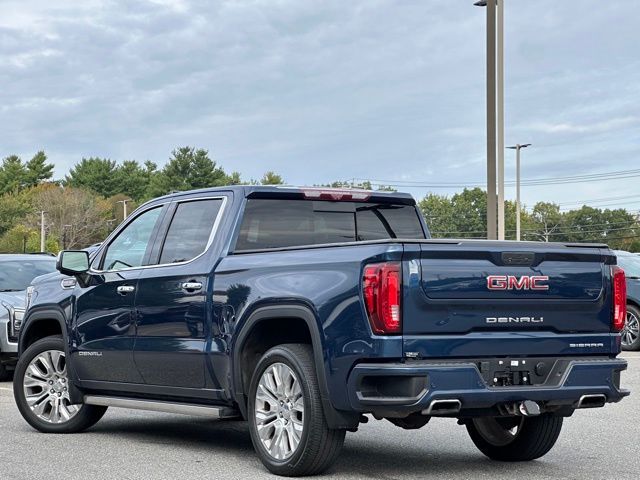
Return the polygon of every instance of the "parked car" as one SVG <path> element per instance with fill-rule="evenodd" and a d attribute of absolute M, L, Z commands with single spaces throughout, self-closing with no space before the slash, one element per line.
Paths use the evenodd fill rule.
<path fill-rule="evenodd" d="M 248 420 L 252 442 L 262 463 L 273 473 L 292 476 L 318 473 L 329 467 L 339 454 L 347 431 L 354 431 L 372 415 L 406 429 L 422 428 L 432 417 L 451 417 L 464 425 L 476 446 L 489 458 L 505 461 L 527 461 L 543 456 L 555 445 L 565 419 L 578 409 L 602 407 L 630 394 L 620 387 L 620 373 L 628 364 L 617 357 L 624 320 L 624 276 L 607 245 L 431 239 L 413 198 L 407 194 L 308 188 L 240 186 L 178 193 L 156 199 L 140 207 L 107 238 L 90 260 L 87 251 L 65 251 L 59 256 L 58 269 L 68 277 L 41 277 L 31 285 L 31 299 L 20 338 L 21 355 L 14 378 L 14 393 L 19 410 L 27 422 L 42 432 L 78 432 L 95 424 L 110 406 Z"/>
<path fill-rule="evenodd" d="M 18 254 L 0 254 L 0 381 L 8 380 L 17 360 L 18 348 L 18 335 L 24 314 L 25 296 L 27 287 L 35 277 L 55 271 L 56 259 L 48 255 Z"/>
<path fill-rule="evenodd" d="M 626 276 L 627 300 L 627 306 L 626 323 L 622 333 L 622 346 L 623 350 L 637 351 L 640 350 L 640 256 L 629 252 L 616 250 L 615 253 L 617 257 L 619 265 L 624 269 Z"/>

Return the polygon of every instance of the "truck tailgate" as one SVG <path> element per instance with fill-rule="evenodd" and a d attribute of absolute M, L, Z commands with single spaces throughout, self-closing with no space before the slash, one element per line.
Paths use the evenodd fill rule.
<path fill-rule="evenodd" d="M 610 265 L 616 258 L 605 248 L 569 246 L 560 244 L 462 241 L 456 243 L 426 243 L 410 248 L 405 257 L 410 258 L 408 280 L 411 286 L 405 290 L 403 309 L 403 333 L 406 339 L 405 348 L 424 356 L 437 354 L 454 355 L 458 344 L 457 355 L 480 354 L 486 355 L 575 354 L 611 351 L 610 339 L 612 308 L 610 290 Z M 440 344 L 444 340 L 455 343 L 447 349 Z M 583 347 L 570 347 L 571 343 L 582 343 Z M 530 351 L 518 351 L 524 347 Z"/>

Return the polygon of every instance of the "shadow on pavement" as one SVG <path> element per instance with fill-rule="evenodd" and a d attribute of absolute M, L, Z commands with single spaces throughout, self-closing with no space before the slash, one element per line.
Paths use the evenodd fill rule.
<path fill-rule="evenodd" d="M 105 418 L 86 433 L 101 434 L 107 434 L 120 437 L 124 439 L 140 441 L 148 444 L 174 446 L 212 450 L 236 451 L 239 453 L 254 452 L 246 422 L 238 421 L 220 421 L 188 417 L 172 416 L 168 417 L 113 419 Z"/>
<path fill-rule="evenodd" d="M 408 447 L 389 444 L 390 439 L 378 438 L 368 438 L 363 435 L 353 436 L 348 434 L 342 453 L 336 464 L 327 474 L 335 477 L 390 478 L 400 474 L 404 477 L 433 478 L 459 477 L 474 478 L 486 477 L 491 478 L 516 476 L 562 478 L 564 473 L 556 464 L 543 460 L 526 463 L 508 464 L 493 462 L 473 450 L 451 452 L 435 438 L 425 434 L 420 443 Z M 146 418 L 108 419 L 98 424 L 89 431 L 96 435 L 107 434 L 117 436 L 127 440 L 148 444 L 206 451 L 210 454 L 223 453 L 246 461 L 249 468 L 263 469 L 254 453 L 246 423 L 238 421 L 213 421 L 189 417 Z"/>

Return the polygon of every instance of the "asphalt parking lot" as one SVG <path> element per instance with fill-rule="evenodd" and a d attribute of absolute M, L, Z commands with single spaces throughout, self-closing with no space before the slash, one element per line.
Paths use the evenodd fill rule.
<path fill-rule="evenodd" d="M 243 422 L 215 422 L 199 418 L 113 409 L 95 426 L 85 433 L 72 435 L 46 435 L 35 432 L 21 418 L 15 406 L 10 383 L 0 383 L 0 480 L 171 479 L 207 479 L 274 478 L 262 466 L 254 455 L 246 426 Z M 600 409 L 580 411 L 567 420 L 557 446 L 543 459 L 525 464 L 500 464 L 489 461 L 476 450 L 463 427 L 457 426 L 454 420 L 436 419 L 419 431 L 404 431 L 384 421 L 365 424 L 357 433 L 348 434 L 343 453 L 336 466 L 322 478 L 354 478 L 405 479 L 421 478 L 474 479 L 486 478 L 495 479 L 528 478 L 557 479 L 636 479 L 640 473 L 640 419 L 640 353 L 626 354 L 630 367 L 623 375 L 623 385 L 634 393 L 621 403 Z"/>

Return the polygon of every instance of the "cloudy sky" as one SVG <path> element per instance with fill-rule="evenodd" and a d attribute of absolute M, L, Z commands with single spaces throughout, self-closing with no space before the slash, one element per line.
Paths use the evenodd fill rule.
<path fill-rule="evenodd" d="M 473 0 L 354 0 L 116 1 L 3 0 L 0 4 L 0 157 L 15 153 L 26 157 L 43 148 L 55 164 L 58 178 L 82 157 L 95 156 L 165 163 L 174 147 L 188 145 L 206 148 L 224 169 L 240 171 L 244 178 L 257 178 L 272 168 L 292 184 L 312 184 L 356 177 L 401 184 L 475 184 L 485 182 L 485 9 L 472 6 Z M 505 9 L 506 143 L 531 142 L 535 146 L 523 152 L 523 178 L 530 179 L 640 169 L 640 5 L 634 1 L 507 0 Z M 571 207 L 575 201 L 597 199 L 596 204 L 640 209 L 640 177 L 594 182 L 523 187 L 524 201 L 550 200 Z M 457 188 L 399 187 L 420 197 L 429 191 L 452 194 Z M 507 151 L 507 179 L 514 179 L 513 151 Z"/>

